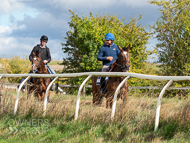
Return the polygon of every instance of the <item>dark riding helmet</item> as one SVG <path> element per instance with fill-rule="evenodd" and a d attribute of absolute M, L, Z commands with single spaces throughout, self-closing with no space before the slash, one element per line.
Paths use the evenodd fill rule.
<path fill-rule="evenodd" d="M 114 39 L 115 39 L 113 34 L 111 33 L 107 33 L 105 36 L 105 40 L 110 40 L 114 41 Z"/>
<path fill-rule="evenodd" d="M 47 43 L 48 41 L 48 37 L 44 35 L 42 37 L 41 35 L 40 41 L 43 41 Z"/>

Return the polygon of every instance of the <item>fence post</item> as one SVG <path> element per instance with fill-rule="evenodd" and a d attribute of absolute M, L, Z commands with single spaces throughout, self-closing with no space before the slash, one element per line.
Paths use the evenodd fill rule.
<path fill-rule="evenodd" d="M 83 87 L 88 80 L 93 76 L 91 75 L 89 75 L 83 82 L 80 87 L 78 92 L 76 105 L 75 116 L 75 121 L 78 117 L 78 113 L 79 107 L 80 97 L 81 91 L 83 88 Z"/>
<path fill-rule="evenodd" d="M 19 94 L 22 87 L 25 83 L 30 77 L 29 75 L 25 80 L 21 83 L 17 92 L 17 95 L 15 103 L 14 114 L 16 114 L 18 102 L 19 98 Z"/>
<path fill-rule="evenodd" d="M 156 112 L 155 125 L 154 131 L 156 132 L 158 130 L 159 118 L 161 103 L 162 96 L 163 96 L 166 90 L 173 82 L 173 80 L 170 80 L 164 87 L 160 93 L 159 98 L 158 96 L 157 107 Z"/>
<path fill-rule="evenodd" d="M 47 98 L 49 90 L 52 85 L 58 78 L 58 75 L 57 77 L 52 80 L 54 81 L 51 81 L 51 82 L 48 86 L 46 90 L 44 101 L 44 112 L 45 114 L 47 103 Z"/>
<path fill-rule="evenodd" d="M 115 112 L 116 104 L 117 96 L 119 92 L 120 89 L 123 85 L 130 77 L 131 76 L 127 76 L 119 85 L 116 90 L 114 96 L 112 107 L 111 119 L 113 119 Z"/>

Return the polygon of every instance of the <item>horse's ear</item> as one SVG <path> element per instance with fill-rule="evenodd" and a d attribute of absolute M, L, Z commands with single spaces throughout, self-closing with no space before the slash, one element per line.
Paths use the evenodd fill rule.
<path fill-rule="evenodd" d="M 129 44 L 127 48 L 128 50 L 129 51 L 131 47 L 130 44 Z"/>
<path fill-rule="evenodd" d="M 35 56 L 36 55 L 33 51 L 33 55 Z"/>
<path fill-rule="evenodd" d="M 118 47 L 121 52 L 122 50 L 122 49 L 119 45 Z"/>
<path fill-rule="evenodd" d="M 41 56 L 41 52 L 39 52 L 38 56 L 40 57 Z"/>

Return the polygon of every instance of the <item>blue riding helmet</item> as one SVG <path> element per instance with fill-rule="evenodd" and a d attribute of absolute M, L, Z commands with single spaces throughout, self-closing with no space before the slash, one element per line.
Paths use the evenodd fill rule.
<path fill-rule="evenodd" d="M 105 36 L 105 40 L 110 40 L 114 41 L 114 39 L 115 39 L 113 34 L 111 33 L 107 33 Z"/>

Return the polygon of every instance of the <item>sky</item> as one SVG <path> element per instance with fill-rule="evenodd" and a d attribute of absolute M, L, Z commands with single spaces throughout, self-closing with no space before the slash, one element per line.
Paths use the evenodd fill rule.
<path fill-rule="evenodd" d="M 71 13 L 67 10 L 70 10 L 78 14 L 81 18 L 82 15 L 89 16 L 90 11 L 94 15 L 100 12 L 101 15 L 108 13 L 111 15 L 116 15 L 120 18 L 125 17 L 125 20 L 130 20 L 130 17 L 138 17 L 142 13 L 143 17 L 140 21 L 141 25 L 146 27 L 147 31 L 149 29 L 148 25 L 152 25 L 155 24 L 160 15 L 159 11 L 157 6 L 148 3 L 148 0 L 1 0 L 0 9 L 0 59 L 4 55 L 8 58 L 15 56 L 19 56 L 22 58 L 29 55 L 34 46 L 40 43 L 40 37 L 43 35 L 47 35 L 49 39 L 47 45 L 50 49 L 52 60 L 62 60 L 66 55 L 62 50 L 61 42 L 65 42 L 64 37 L 66 37 L 66 32 L 70 30 L 69 27 L 68 22 L 70 22 Z M 157 42 L 155 39 L 150 39 L 147 45 L 148 49 L 154 49 Z M 151 62 L 154 61 L 150 59 Z"/>

